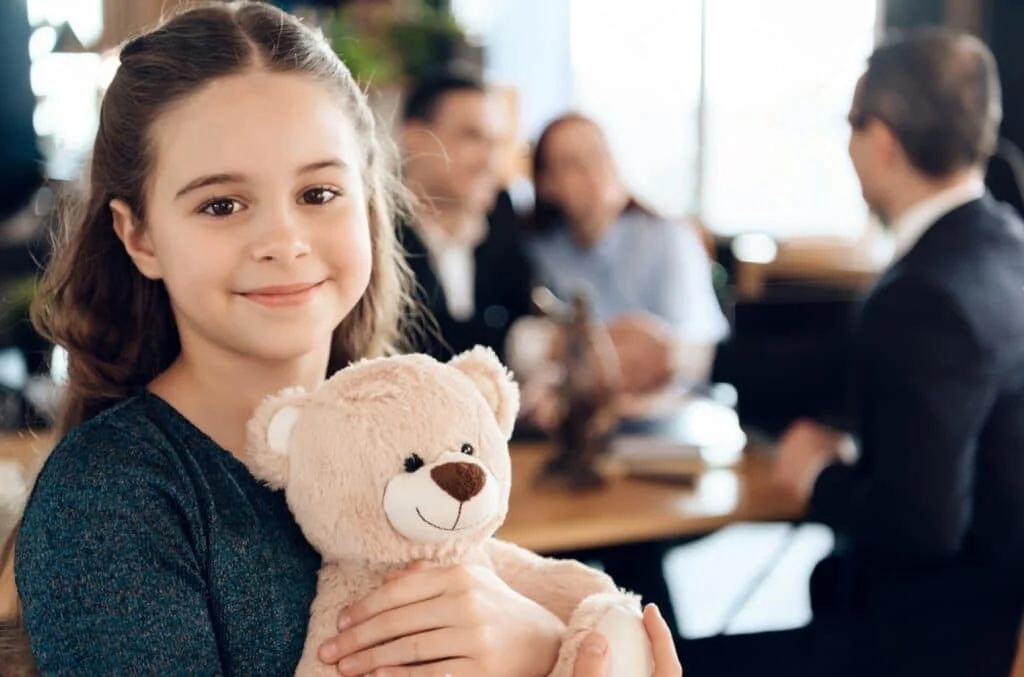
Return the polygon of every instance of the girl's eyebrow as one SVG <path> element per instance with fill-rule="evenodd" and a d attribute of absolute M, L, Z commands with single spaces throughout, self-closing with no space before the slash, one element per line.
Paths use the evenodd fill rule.
<path fill-rule="evenodd" d="M 328 158 L 323 160 L 318 161 L 305 165 L 299 169 L 298 174 L 302 174 L 326 168 L 334 167 L 339 168 L 344 170 L 348 168 L 346 163 L 339 158 Z"/>
<path fill-rule="evenodd" d="M 191 192 L 211 185 L 244 183 L 247 179 L 246 175 L 241 173 L 218 173 L 199 177 L 189 182 L 174 195 L 176 200 Z M 316 161 L 303 166 L 298 170 L 297 175 L 303 174 L 326 168 L 335 167 L 342 169 L 347 169 L 347 164 L 338 158 L 329 158 L 322 160 Z"/>
<path fill-rule="evenodd" d="M 220 173 L 211 175 L 202 176 L 191 181 L 177 192 L 174 199 L 176 200 L 195 190 L 212 185 L 225 184 L 235 184 L 245 182 L 245 176 L 241 174 L 227 173 Z"/>

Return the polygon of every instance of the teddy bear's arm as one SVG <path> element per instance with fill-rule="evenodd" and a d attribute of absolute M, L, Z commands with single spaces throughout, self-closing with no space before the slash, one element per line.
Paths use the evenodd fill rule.
<path fill-rule="evenodd" d="M 604 573 L 573 560 L 566 560 L 543 557 L 506 541 L 493 538 L 488 541 L 487 549 L 495 571 L 501 579 L 513 589 L 551 611 L 564 622 L 568 622 L 579 605 L 587 597 L 596 593 L 617 591 L 617 587 L 611 578 Z"/>

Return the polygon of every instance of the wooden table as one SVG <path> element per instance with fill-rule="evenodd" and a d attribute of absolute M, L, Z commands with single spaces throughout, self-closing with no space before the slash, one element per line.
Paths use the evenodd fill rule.
<path fill-rule="evenodd" d="M 748 453 L 734 468 L 700 470 L 692 487 L 625 478 L 613 478 L 605 488 L 595 492 L 575 495 L 550 489 L 538 489 L 533 481 L 547 451 L 546 444 L 513 445 L 513 486 L 508 517 L 498 536 L 529 549 L 541 552 L 590 548 L 672 538 L 707 533 L 734 522 L 788 520 L 799 516 L 799 506 L 781 496 L 770 482 L 771 460 Z"/>
<path fill-rule="evenodd" d="M 45 431 L 39 432 L 26 431 L 17 433 L 0 433 L 0 462 L 12 460 L 18 461 L 29 475 L 33 476 L 52 447 L 54 442 L 52 435 Z"/>
<path fill-rule="evenodd" d="M 798 516 L 798 508 L 775 492 L 770 484 L 771 461 L 749 453 L 735 468 L 702 470 L 691 487 L 614 477 L 605 488 L 595 492 L 577 495 L 536 487 L 533 480 L 548 450 L 546 444 L 514 444 L 512 448 L 513 482 L 509 515 L 499 534 L 503 538 L 535 551 L 573 550 L 679 537 L 709 532 L 737 521 L 787 520 Z M 0 460 L 17 459 L 32 477 L 52 445 L 52 437 L 45 433 L 25 433 L 0 435 Z"/>

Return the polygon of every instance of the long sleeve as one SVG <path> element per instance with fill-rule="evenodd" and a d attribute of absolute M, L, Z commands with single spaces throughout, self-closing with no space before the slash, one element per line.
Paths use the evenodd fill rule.
<path fill-rule="evenodd" d="M 688 344 L 715 344 L 727 336 L 729 328 L 716 296 L 711 275 L 710 263 L 702 243 L 693 228 L 687 224 L 671 222 L 666 224 L 664 241 L 658 264 L 659 270 L 656 278 L 658 286 L 653 308 L 648 309 L 671 324 L 675 328 L 680 340 Z"/>
<path fill-rule="evenodd" d="M 860 332 L 861 359 L 859 396 L 861 459 L 855 466 L 831 465 L 818 476 L 812 497 L 810 516 L 849 537 L 858 547 L 916 558 L 932 558 L 953 555 L 961 545 L 969 525 L 977 439 L 996 395 L 995 365 L 964 313 L 943 290 L 911 278 L 904 278 L 877 292 L 865 305 Z"/>
<path fill-rule="evenodd" d="M 48 461 L 27 507 L 16 551 L 16 578 L 33 653 L 42 675 L 95 674 L 213 675 L 229 672 L 221 665 L 201 561 L 204 537 L 192 518 L 193 505 L 173 463 L 133 439 L 109 433 L 102 439 L 95 435 L 85 439 L 72 436 Z"/>

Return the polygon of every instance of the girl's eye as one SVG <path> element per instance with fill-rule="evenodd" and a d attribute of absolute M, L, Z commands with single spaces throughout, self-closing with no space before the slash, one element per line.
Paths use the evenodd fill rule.
<path fill-rule="evenodd" d="M 206 203 L 199 209 L 200 213 L 215 217 L 226 217 L 232 215 L 241 211 L 242 207 L 241 203 L 237 200 L 228 198 L 219 198 Z"/>
<path fill-rule="evenodd" d="M 325 187 L 316 187 L 305 191 L 302 195 L 300 202 L 304 204 L 315 205 L 324 205 L 330 202 L 339 196 L 339 192 L 333 189 Z"/>

